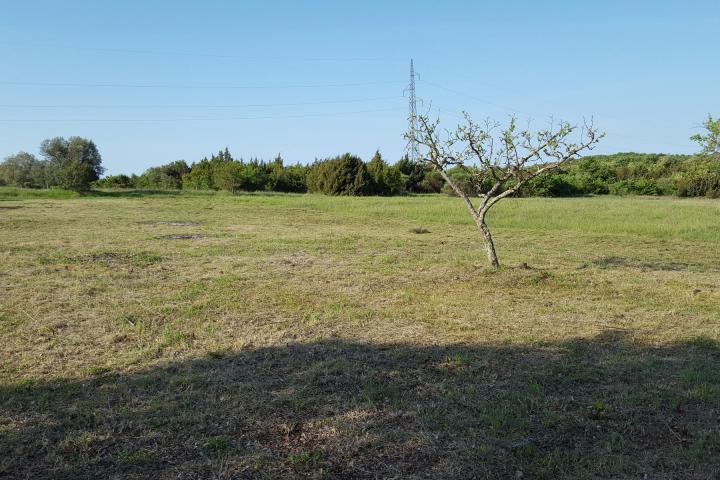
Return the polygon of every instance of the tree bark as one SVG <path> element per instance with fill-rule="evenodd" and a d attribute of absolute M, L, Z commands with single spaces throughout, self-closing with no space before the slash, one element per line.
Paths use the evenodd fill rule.
<path fill-rule="evenodd" d="M 476 223 L 483 237 L 485 250 L 489 261 L 492 267 L 496 269 L 500 267 L 499 261 L 495 249 L 494 243 L 491 232 L 485 222 L 485 215 L 481 213 L 475 216 Z"/>
<path fill-rule="evenodd" d="M 468 210 L 474 219 L 479 230 L 483 236 L 484 246 L 489 262 L 493 268 L 498 269 L 500 266 L 496 252 L 492 236 L 488 226 L 485 222 L 485 216 L 489 208 L 493 206 L 495 202 L 490 203 L 486 202 L 479 210 L 474 207 L 468 195 L 457 186 L 444 170 L 436 165 L 436 169 L 456 193 L 464 202 Z"/>

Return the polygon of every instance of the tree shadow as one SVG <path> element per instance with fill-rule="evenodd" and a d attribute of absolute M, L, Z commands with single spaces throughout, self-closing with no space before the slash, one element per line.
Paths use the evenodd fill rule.
<path fill-rule="evenodd" d="M 699 263 L 668 261 L 645 261 L 628 257 L 616 256 L 604 256 L 593 260 L 588 264 L 583 264 L 581 268 L 592 266 L 605 269 L 614 268 L 635 268 L 644 271 L 675 271 L 704 270 L 708 269 L 703 264 Z"/>
<path fill-rule="evenodd" d="M 85 197 L 116 198 L 139 198 L 153 196 L 178 196 L 182 195 L 182 190 L 146 189 L 118 189 L 116 190 L 91 190 L 82 194 Z"/>
<path fill-rule="evenodd" d="M 212 353 L 204 358 L 181 361 L 132 373 L 90 372 L 87 378 L 0 386 L 0 475 L 12 478 L 530 478 L 712 478 L 720 469 L 720 345 L 709 339 L 658 347 L 636 344 L 619 331 L 609 331 L 595 338 L 535 346 L 491 345 L 420 346 L 403 344 L 381 345 L 340 340 Z"/>
<path fill-rule="evenodd" d="M 208 190 L 158 189 L 105 189 L 101 190 L 91 190 L 82 194 L 85 197 L 116 198 L 137 198 L 157 196 L 210 197 L 219 194 L 226 194 L 234 196 L 251 196 L 274 197 L 285 197 L 293 195 L 297 196 L 304 195 L 299 193 L 293 193 L 266 191 L 238 191 L 236 192 Z"/>

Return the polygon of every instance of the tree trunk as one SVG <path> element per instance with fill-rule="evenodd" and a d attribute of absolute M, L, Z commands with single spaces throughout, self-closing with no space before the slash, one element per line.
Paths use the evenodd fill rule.
<path fill-rule="evenodd" d="M 485 215 L 481 213 L 482 214 L 477 215 L 475 219 L 478 227 L 483 237 L 485 250 L 489 261 L 492 267 L 496 269 L 500 267 L 499 261 L 496 253 L 492 236 L 490 231 L 488 227 L 485 222 Z"/>
<path fill-rule="evenodd" d="M 484 245 L 489 262 L 493 268 L 498 269 L 500 266 L 495 249 L 493 239 L 490 231 L 485 221 L 485 216 L 489 208 L 497 201 L 497 196 L 493 202 L 482 206 L 478 211 L 473 205 L 468 195 L 453 182 L 443 169 L 436 167 L 440 174 L 456 193 L 464 202 L 468 210 L 474 219 L 478 228 L 483 236 Z"/>

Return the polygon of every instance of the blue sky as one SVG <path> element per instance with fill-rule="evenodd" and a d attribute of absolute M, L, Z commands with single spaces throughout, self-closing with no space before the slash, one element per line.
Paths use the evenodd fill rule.
<path fill-rule="evenodd" d="M 42 138 L 77 135 L 94 139 L 100 149 L 109 173 L 140 173 L 147 167 L 183 158 L 190 162 L 227 146 L 236 156 L 271 158 L 280 152 L 289 164 L 351 151 L 367 159 L 378 148 L 391 163 L 403 155 L 408 101 L 403 96 L 410 58 L 415 58 L 420 111 L 429 109 L 451 128 L 463 109 L 478 119 L 506 120 L 511 114 L 540 127 L 551 117 L 577 122 L 590 116 L 607 135 L 597 152 L 631 151 L 689 153 L 697 150 L 689 138 L 708 113 L 720 114 L 720 66 L 718 50 L 719 1 L 488 2 L 472 1 L 361 2 L 77 1 L 7 1 L 0 2 L 0 158 L 22 150 L 35 153 Z"/>

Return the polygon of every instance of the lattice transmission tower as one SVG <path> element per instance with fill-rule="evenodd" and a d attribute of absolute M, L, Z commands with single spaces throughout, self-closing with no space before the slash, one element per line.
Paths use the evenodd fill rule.
<path fill-rule="evenodd" d="M 413 61 L 411 58 L 410 63 L 410 78 L 408 88 L 407 88 L 409 100 L 408 133 L 410 139 L 408 146 L 410 160 L 414 162 L 417 161 L 418 155 L 418 147 L 416 139 L 417 129 L 417 122 L 416 118 L 417 114 L 417 105 L 415 87 L 415 74 Z"/>

